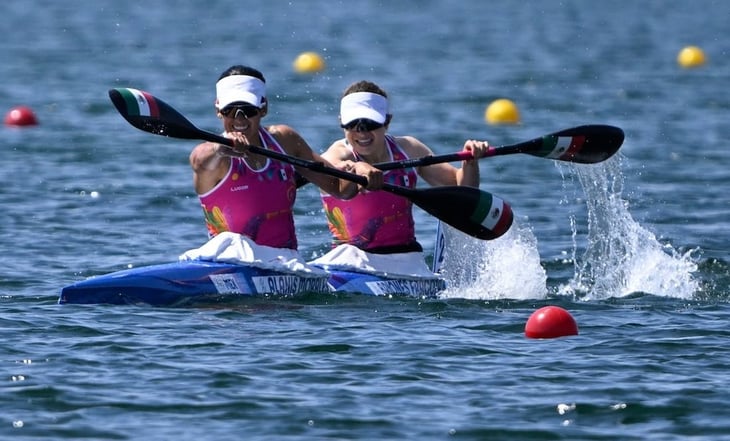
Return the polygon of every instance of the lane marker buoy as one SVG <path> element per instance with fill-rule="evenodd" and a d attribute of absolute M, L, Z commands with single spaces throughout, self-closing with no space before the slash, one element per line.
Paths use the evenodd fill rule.
<path fill-rule="evenodd" d="M 692 68 L 701 66 L 706 63 L 706 57 L 703 51 L 699 47 L 695 46 L 687 46 L 680 51 L 677 57 L 677 61 L 679 65 L 685 68 Z"/>
<path fill-rule="evenodd" d="M 505 98 L 500 98 L 489 104 L 485 111 L 485 120 L 490 124 L 516 124 L 520 122 L 520 114 L 518 109 L 514 102 Z"/>
<path fill-rule="evenodd" d="M 9 126 L 30 126 L 37 125 L 38 121 L 35 114 L 29 107 L 25 106 L 19 106 L 10 110 L 5 116 L 4 123 Z"/>
<path fill-rule="evenodd" d="M 525 334 L 527 338 L 555 338 L 574 335 L 578 335 L 578 329 L 576 321 L 568 311 L 558 306 L 545 306 L 537 310 L 531 315 L 526 323 L 525 330 Z"/>
<path fill-rule="evenodd" d="M 322 57 L 316 52 L 309 51 L 300 54 L 293 62 L 293 67 L 296 72 L 301 73 L 312 73 L 321 72 L 325 67 L 325 63 Z"/>

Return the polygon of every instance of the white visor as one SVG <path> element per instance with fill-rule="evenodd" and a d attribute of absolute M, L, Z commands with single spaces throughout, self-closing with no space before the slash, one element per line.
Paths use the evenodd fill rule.
<path fill-rule="evenodd" d="M 265 95 L 265 83 L 258 78 L 245 75 L 230 75 L 219 80 L 216 84 L 217 101 L 216 105 L 218 109 L 222 109 L 231 104 L 237 102 L 244 102 L 260 108 L 262 104 L 262 99 Z"/>
<path fill-rule="evenodd" d="M 364 118 L 369 119 L 384 124 L 389 110 L 387 98 L 379 94 L 367 92 L 355 92 L 347 95 L 341 99 L 340 118 L 341 124 L 345 125 L 357 119 Z"/>

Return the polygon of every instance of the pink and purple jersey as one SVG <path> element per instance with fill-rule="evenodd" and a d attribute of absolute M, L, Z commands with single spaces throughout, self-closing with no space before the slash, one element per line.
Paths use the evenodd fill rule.
<path fill-rule="evenodd" d="M 259 245 L 281 248 L 297 249 L 297 241 L 293 217 L 293 207 L 296 197 L 295 175 L 293 166 L 269 158 L 261 170 L 254 170 L 240 157 L 231 157 L 229 170 L 225 177 L 213 189 L 199 197 L 203 209 L 208 230 L 211 237 L 225 231 L 235 232 L 247 236 Z M 264 147 L 282 153 L 287 153 L 267 131 L 260 129 L 260 137 Z"/>
<path fill-rule="evenodd" d="M 335 244 L 347 243 L 364 250 L 388 247 L 394 247 L 411 244 L 416 242 L 411 200 L 385 191 L 366 191 L 349 200 L 342 200 L 323 193 L 322 199 L 328 222 Z M 413 168 L 386 171 L 383 175 L 385 183 L 413 188 L 417 185 L 417 174 Z M 409 158 L 391 136 L 386 136 L 386 145 L 390 152 L 392 162 Z M 362 160 L 354 151 L 355 160 Z"/>

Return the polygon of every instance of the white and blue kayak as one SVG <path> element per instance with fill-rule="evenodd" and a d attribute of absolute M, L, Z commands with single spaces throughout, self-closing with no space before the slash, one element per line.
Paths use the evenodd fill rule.
<path fill-rule="evenodd" d="M 128 269 L 89 278 L 64 287 L 59 298 L 60 304 L 147 304 L 155 306 L 166 306 L 201 300 L 211 300 L 225 296 L 286 295 L 339 292 L 372 295 L 404 295 L 422 297 L 433 297 L 446 288 L 446 282 L 438 277 L 422 278 L 388 277 L 351 271 L 331 270 L 326 277 L 303 276 L 252 266 L 219 262 L 193 261 L 181 261 Z"/>
<path fill-rule="evenodd" d="M 282 250 L 257 246 L 239 235 L 225 233 L 217 236 L 202 247 L 183 254 L 179 261 L 127 269 L 88 278 L 62 288 L 58 302 L 62 304 L 146 304 L 156 306 L 165 306 L 240 296 L 275 295 L 286 296 L 310 293 L 353 293 L 378 296 L 389 295 L 402 295 L 418 297 L 434 297 L 446 288 L 446 281 L 426 268 L 421 253 L 409 253 L 394 255 L 372 255 L 347 245 L 338 247 L 320 258 L 308 263 L 302 262 L 297 252 L 282 256 Z"/>

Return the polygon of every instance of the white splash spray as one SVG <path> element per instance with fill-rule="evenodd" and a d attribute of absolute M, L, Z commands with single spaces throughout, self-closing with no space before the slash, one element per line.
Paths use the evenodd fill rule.
<path fill-rule="evenodd" d="M 560 288 L 560 294 L 578 296 L 586 300 L 593 300 L 620 297 L 639 292 L 662 296 L 691 299 L 700 285 L 691 275 L 697 271 L 697 264 L 692 260 L 691 251 L 682 255 L 670 245 L 662 245 L 655 235 L 638 224 L 629 213 L 628 204 L 621 196 L 623 184 L 620 155 L 605 162 L 588 166 L 570 166 L 558 165 L 560 170 L 567 166 L 577 176 L 583 191 L 588 211 L 587 245 L 582 256 L 578 258 L 577 251 L 582 248 L 577 242 L 577 229 L 573 220 L 573 260 L 575 267 L 575 275 L 569 285 Z"/>
<path fill-rule="evenodd" d="M 487 241 L 476 240 L 442 223 L 445 240 L 444 258 L 440 268 L 441 274 L 446 278 L 449 288 L 441 294 L 441 298 L 458 298 L 491 300 L 500 299 L 541 299 L 547 296 L 546 282 L 547 278 L 545 271 L 541 265 L 536 240 L 531 230 L 519 225 L 516 218 L 508 233 L 495 240 Z"/>
<path fill-rule="evenodd" d="M 687 299 L 691 299 L 699 289 L 699 283 L 692 275 L 699 270 L 690 250 L 682 255 L 669 244 L 662 245 L 654 234 L 637 223 L 629 212 L 628 202 L 622 198 L 623 177 L 621 173 L 621 156 L 618 155 L 602 163 L 589 165 L 567 165 L 556 163 L 563 176 L 563 183 L 566 193 L 575 192 L 577 200 L 585 201 L 588 218 L 587 232 L 584 236 L 577 233 L 586 226 L 579 226 L 575 215 L 571 215 L 573 246 L 571 260 L 574 265 L 574 277 L 565 285 L 557 287 L 553 294 L 569 296 L 583 300 L 598 300 L 640 293 Z M 493 241 L 478 241 L 446 225 L 442 225 L 445 242 L 440 272 L 447 280 L 449 288 L 442 294 L 442 298 L 491 299 L 544 299 L 548 294 L 546 271 L 541 264 L 536 239 L 528 226 L 520 225 L 517 219 L 507 234 Z"/>

